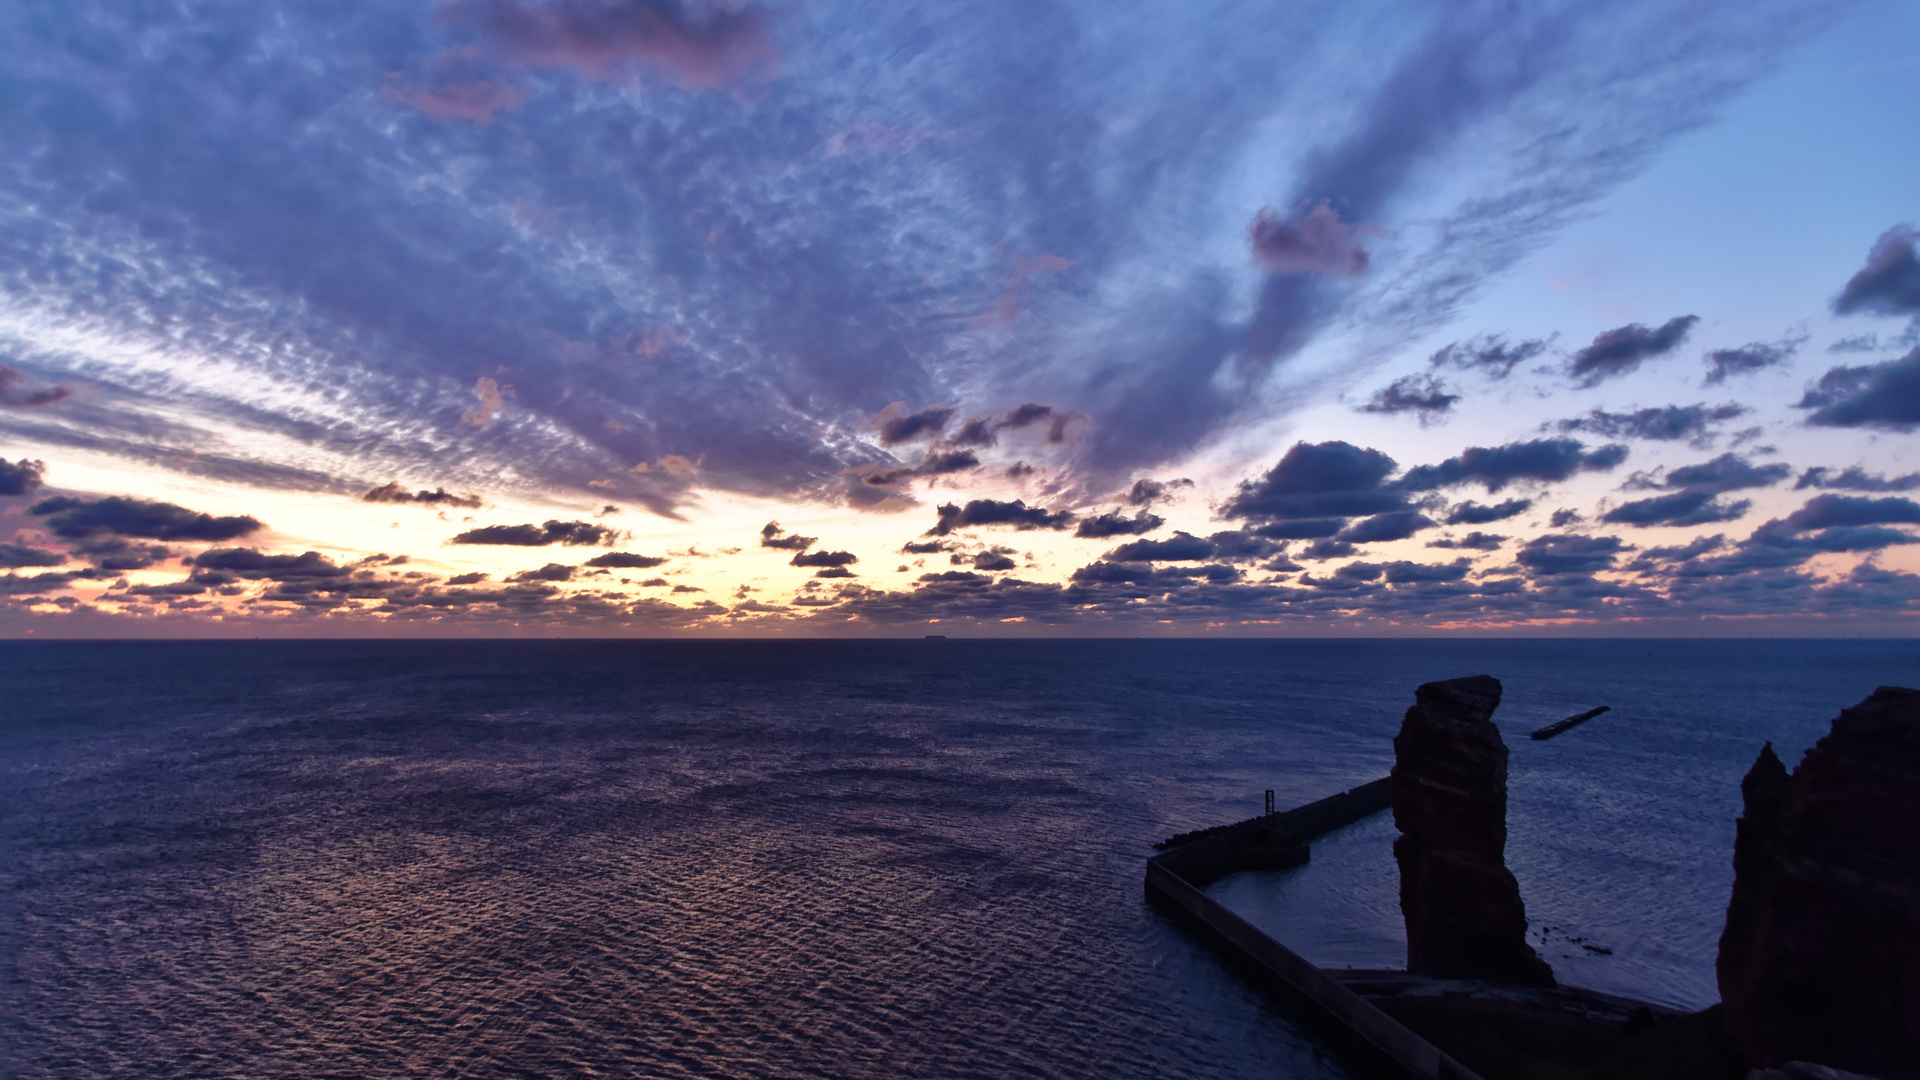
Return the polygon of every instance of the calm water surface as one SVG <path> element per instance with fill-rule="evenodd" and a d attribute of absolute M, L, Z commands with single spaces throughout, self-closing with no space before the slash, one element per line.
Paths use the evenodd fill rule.
<path fill-rule="evenodd" d="M 1250 816 L 1268 787 L 1288 806 L 1385 774 L 1398 721 L 1418 682 L 1485 671 L 1507 684 L 1500 720 L 1513 749 L 1511 858 L 1544 952 L 1565 980 L 1691 1005 L 1709 1002 L 1740 776 L 1767 738 L 1791 764 L 1838 710 L 1882 683 L 1920 685 L 1920 653 L 1911 642 L 952 642 L 832 643 L 225 643 L 0 645 L 0 1072 L 14 1076 L 1344 1077 L 1349 1065 L 1142 901 L 1141 858 L 1165 834 Z M 1229 878 L 1215 892 L 1324 963 L 1391 964 L 1400 959 L 1390 823 L 1380 817 L 1323 840 L 1300 872 Z M 1537 724 L 1605 702 L 1615 711 L 1550 743 L 1523 738 Z"/>

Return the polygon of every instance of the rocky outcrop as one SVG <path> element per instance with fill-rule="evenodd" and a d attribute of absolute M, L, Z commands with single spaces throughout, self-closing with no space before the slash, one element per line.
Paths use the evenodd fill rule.
<path fill-rule="evenodd" d="M 1507 750 L 1491 718 L 1501 699 L 1501 683 L 1487 675 L 1421 685 L 1394 741 L 1396 763 L 1391 775 L 1394 820 L 1402 835 L 1393 844 L 1401 878 L 1401 905 L 1406 924 L 1409 972 L 1441 978 L 1475 978 L 1546 987 L 1555 985 L 1550 967 L 1526 944 L 1527 922 L 1516 879 L 1505 867 Z"/>
<path fill-rule="evenodd" d="M 1884 687 L 1843 713 L 1782 785 L 1766 750 L 1742 787 L 1747 801 L 1736 844 L 1736 880 L 1717 970 L 1730 1034 L 1756 1066 L 1805 1061 L 1886 1078 L 1920 1076 L 1920 691 Z"/>
<path fill-rule="evenodd" d="M 1734 852 L 1735 883 L 1719 948 L 1716 968 L 1723 1002 L 1739 1013 L 1747 1008 L 1754 984 L 1750 976 L 1753 948 L 1767 903 L 1779 878 L 1780 864 L 1777 848 L 1780 817 L 1787 801 L 1788 772 L 1767 742 L 1742 782 L 1743 814 L 1737 822 Z"/>

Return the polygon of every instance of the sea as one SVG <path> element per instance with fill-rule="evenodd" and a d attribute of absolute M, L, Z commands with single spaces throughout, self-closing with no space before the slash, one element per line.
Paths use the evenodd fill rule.
<path fill-rule="evenodd" d="M 866 641 L 400 641 L 14 642 L 0 644 L 0 1075 L 11 1077 L 979 1077 L 1354 1077 L 1356 1062 L 1143 896 L 1143 861 L 1164 836 L 1257 815 L 1269 790 L 1282 810 L 1387 774 L 1393 735 L 1420 682 L 1489 673 L 1506 688 L 1497 719 L 1511 752 L 1508 862 L 1520 884 L 1535 943 L 1562 981 L 1690 1009 L 1711 1004 L 1741 777 L 1766 741 L 1792 766 L 1839 712 L 1882 684 L 1920 686 L 1920 646 L 1903 640 L 1772 640 L 951 640 Z M 1323 966 L 1394 967 L 1404 961 L 1388 814 L 1319 839 L 1306 867 L 1226 878 L 1211 893 Z M 1531 729 L 1602 704 L 1611 711 L 1553 740 L 1528 740 Z"/>

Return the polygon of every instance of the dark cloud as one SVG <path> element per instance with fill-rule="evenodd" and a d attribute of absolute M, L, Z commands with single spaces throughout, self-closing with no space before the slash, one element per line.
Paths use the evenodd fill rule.
<path fill-rule="evenodd" d="M 1751 506 L 1749 501 L 1723 503 L 1715 497 L 1726 492 L 1772 485 L 1787 477 L 1792 469 L 1783 463 L 1756 466 L 1735 454 L 1727 453 L 1708 461 L 1670 470 L 1658 486 L 1674 489 L 1670 494 L 1628 502 L 1606 513 L 1602 521 L 1639 526 L 1662 525 L 1685 526 L 1732 520 L 1744 515 Z"/>
<path fill-rule="evenodd" d="M 1124 535 L 1142 535 L 1160 527 L 1166 520 L 1143 509 L 1131 518 L 1116 510 L 1096 516 L 1081 519 L 1075 531 L 1075 536 L 1083 538 L 1102 538 Z"/>
<path fill-rule="evenodd" d="M 168 503 L 113 496 L 92 501 L 57 495 L 31 505 L 29 513 L 47 518 L 45 525 L 55 535 L 66 540 L 85 540 L 108 535 L 181 542 L 215 542 L 234 539 L 259 530 L 263 523 L 249 516 L 216 517 Z"/>
<path fill-rule="evenodd" d="M 212 548 L 195 557 L 193 564 L 196 568 L 195 578 L 203 582 L 218 583 L 234 579 L 285 581 L 340 578 L 348 576 L 352 572 L 350 568 L 338 566 L 320 553 L 310 551 L 297 555 L 268 555 L 254 548 Z"/>
<path fill-rule="evenodd" d="M 1216 543 L 1177 530 L 1172 536 L 1164 540 L 1140 540 L 1121 545 L 1106 554 L 1103 558 L 1115 562 L 1197 561 L 1212 558 L 1217 550 Z"/>
<path fill-rule="evenodd" d="M 15 463 L 0 457 L 0 497 L 16 497 L 30 494 L 42 485 L 45 469 L 43 461 L 22 459 Z"/>
<path fill-rule="evenodd" d="M 851 552 L 822 550 L 798 554 L 791 559 L 789 565 L 800 567 L 823 567 L 827 568 L 842 567 L 860 561 Z"/>
<path fill-rule="evenodd" d="M 1562 432 L 1583 431 L 1614 438 L 1632 438 L 1663 441 L 1683 439 L 1701 440 L 1712 425 L 1735 419 L 1750 412 L 1747 407 L 1732 403 L 1711 407 L 1702 403 L 1688 406 L 1669 406 L 1648 408 L 1629 413 L 1612 413 L 1597 408 L 1583 417 L 1559 421 L 1557 426 Z"/>
<path fill-rule="evenodd" d="M 980 526 L 1010 525 L 1022 531 L 1037 529 L 1063 530 L 1073 523 L 1074 515 L 1066 511 L 1052 512 L 1037 506 L 1029 507 L 1022 500 L 1004 501 L 977 499 L 960 506 L 950 503 L 939 506 L 937 523 L 924 535 L 944 536 L 956 529 Z"/>
<path fill-rule="evenodd" d="M 68 561 L 67 556 L 61 553 L 13 542 L 0 542 L 0 567 L 11 568 L 58 566 Z"/>
<path fill-rule="evenodd" d="M 1571 508 L 1558 508 L 1551 514 L 1550 525 L 1554 528 L 1563 528 L 1580 522 L 1584 520 L 1583 516 L 1578 510 Z"/>
<path fill-rule="evenodd" d="M 1566 574 L 1587 574 L 1611 568 L 1617 554 L 1629 548 L 1621 539 L 1609 536 L 1598 537 L 1560 534 L 1548 534 L 1534 538 L 1520 548 L 1514 557 L 1519 564 L 1535 574 L 1547 575 Z"/>
<path fill-rule="evenodd" d="M 760 547 L 802 552 L 817 542 L 817 538 L 798 535 L 783 535 L 784 531 L 776 521 L 769 521 L 761 531 Z"/>
<path fill-rule="evenodd" d="M 1737 519 L 1751 507 L 1749 500 L 1726 504 L 1716 500 L 1713 492 L 1705 490 L 1688 490 L 1650 498 L 1627 502 L 1607 512 L 1601 519 L 1606 522 L 1639 526 L 1664 525 L 1693 525 Z"/>
<path fill-rule="evenodd" d="M 1891 524 L 1920 524 L 1920 504 L 1906 498 L 1892 497 L 1878 499 L 1825 494 L 1814 497 L 1786 519 L 1786 526 L 1796 532 L 1840 526 L 1846 527 Z"/>
<path fill-rule="evenodd" d="M 1301 557 L 1314 560 L 1323 560 L 1350 556 L 1356 554 L 1357 548 L 1350 542 L 1329 537 L 1317 540 L 1299 552 Z"/>
<path fill-rule="evenodd" d="M 1878 239 L 1868 256 L 1867 264 L 1851 278 L 1833 303 L 1833 310 L 1840 315 L 1861 312 L 1888 315 L 1920 315 L 1920 234 L 1912 226 L 1901 224 L 1891 228 Z"/>
<path fill-rule="evenodd" d="M 1490 523 L 1514 517 L 1531 508 L 1534 501 L 1530 499 L 1510 499 L 1494 505 L 1483 505 L 1470 500 L 1460 503 L 1449 510 L 1445 523 L 1449 525 L 1468 524 L 1473 525 Z"/>
<path fill-rule="evenodd" d="M 653 568 L 663 564 L 669 560 L 664 557 L 656 557 L 632 554 L 623 552 L 608 552 L 588 560 L 584 565 L 591 568 L 628 569 Z"/>
<path fill-rule="evenodd" d="M 1790 466 L 1782 463 L 1755 465 L 1732 453 L 1727 453 L 1705 462 L 1673 469 L 1666 474 L 1664 486 L 1708 491 L 1715 493 L 1770 486 L 1786 478 L 1791 472 Z"/>
<path fill-rule="evenodd" d="M 1497 550 L 1508 537 L 1475 531 L 1460 539 L 1440 539 L 1427 542 L 1426 546 L 1432 548 L 1476 550 L 1485 551 Z"/>
<path fill-rule="evenodd" d="M 447 579 L 447 584 L 455 586 L 461 586 L 475 584 L 485 580 L 490 576 L 483 572 L 470 572 L 453 576 Z"/>
<path fill-rule="evenodd" d="M 518 0 L 464 0 L 440 9 L 442 20 L 477 30 L 511 60 L 534 67 L 570 69 L 588 78 L 606 81 L 626 80 L 638 68 L 691 89 L 718 90 L 758 72 L 776 69 L 781 58 L 766 29 L 766 15 L 759 7 L 675 2 L 671 0 L 549 0 L 543 4 Z"/>
<path fill-rule="evenodd" d="M 1479 373 L 1496 380 L 1507 378 L 1515 367 L 1544 353 L 1551 344 L 1551 339 L 1533 339 L 1510 344 L 1500 336 L 1481 336 L 1462 342 L 1452 343 L 1435 352 L 1429 359 L 1430 367 L 1449 368 Z"/>
<path fill-rule="evenodd" d="M 919 465 L 873 471 L 862 476 L 863 484 L 874 487 L 887 487 L 905 482 L 917 477 L 946 475 L 978 468 L 981 461 L 973 451 L 965 449 L 936 449 L 930 448 Z"/>
<path fill-rule="evenodd" d="M 957 410 L 943 406 L 930 407 L 917 413 L 903 414 L 896 403 L 874 419 L 882 444 L 893 445 L 918 438 L 936 438 L 941 435 Z"/>
<path fill-rule="evenodd" d="M 489 526 L 466 531 L 455 536 L 449 543 L 468 545 L 542 546 L 557 544 L 573 546 L 593 546 L 610 545 L 619 541 L 624 534 L 609 527 L 580 521 L 568 522 L 550 520 L 539 526 L 528 524 L 505 526 Z"/>
<path fill-rule="evenodd" d="M 555 563 L 549 563 L 540 568 L 521 571 L 510 576 L 508 580 L 514 582 L 563 582 L 572 580 L 575 570 L 572 566 Z"/>
<path fill-rule="evenodd" d="M 1393 541 L 1407 538 L 1420 530 L 1435 526 L 1434 522 L 1417 511 L 1407 510 L 1379 514 L 1358 521 L 1338 534 L 1337 539 L 1355 544 Z"/>
<path fill-rule="evenodd" d="M 1006 571 L 1015 569 L 1018 564 L 1004 553 L 994 551 L 978 553 L 972 560 L 973 569 L 984 571 Z"/>
<path fill-rule="evenodd" d="M 1833 367 L 1822 376 L 1815 387 L 1807 391 L 1796 407 L 1815 410 L 1808 421 L 1816 425 L 1849 427 L 1867 425 L 1906 431 L 1920 423 L 1920 347 L 1916 347 L 1903 357 L 1877 365 Z"/>
<path fill-rule="evenodd" d="M 1265 208 L 1259 212 L 1249 229 L 1249 240 L 1254 258 L 1269 271 L 1276 274 L 1317 274 L 1332 277 L 1358 277 L 1366 272 L 1370 258 L 1360 243 L 1367 227 L 1345 223 L 1325 199 L 1310 210 L 1284 219 Z"/>
<path fill-rule="evenodd" d="M 1832 469 L 1825 467 L 1810 467 L 1796 480 L 1795 491 L 1810 488 L 1876 492 L 1909 491 L 1920 487 L 1920 472 L 1891 477 L 1867 473 L 1860 466 L 1853 466 L 1834 476 Z"/>
<path fill-rule="evenodd" d="M 948 551 L 948 545 L 941 541 L 929 541 L 924 543 L 916 542 L 908 542 L 904 544 L 902 550 L 902 554 L 928 554 Z"/>
<path fill-rule="evenodd" d="M 1447 412 L 1461 399 L 1460 394 L 1448 393 L 1441 381 L 1430 375 L 1415 374 L 1402 377 L 1375 393 L 1369 401 L 1360 407 L 1360 411 L 1388 415 L 1410 412 L 1417 413 L 1422 423 L 1428 423 Z"/>
<path fill-rule="evenodd" d="M 1298 442 L 1260 479 L 1243 481 L 1221 509 L 1222 517 L 1277 521 L 1390 512 L 1406 508 L 1405 496 L 1384 487 L 1384 480 L 1397 468 L 1394 460 L 1376 449 L 1363 449 L 1340 440 L 1313 444 Z M 1328 535 L 1336 529 L 1312 535 Z"/>
<path fill-rule="evenodd" d="M 1698 537 L 1684 545 L 1649 548 L 1624 569 L 1642 572 L 1652 570 L 1659 566 L 1682 562 L 1722 549 L 1726 546 L 1726 539 L 1722 534 Z"/>
<path fill-rule="evenodd" d="M 1383 566 L 1385 579 L 1390 584 L 1407 584 L 1429 582 L 1450 582 L 1462 580 L 1471 568 L 1471 559 L 1461 558 L 1447 564 L 1426 564 L 1407 561 L 1396 561 L 1387 563 Z"/>
<path fill-rule="evenodd" d="M 1163 481 L 1143 478 L 1135 481 L 1124 498 L 1128 505 L 1143 508 L 1149 508 L 1158 503 L 1171 500 L 1178 497 L 1176 493 L 1179 489 L 1191 489 L 1195 483 L 1189 478 L 1179 478 Z"/>
<path fill-rule="evenodd" d="M 24 374 L 5 365 L 0 365 L 0 407 L 15 408 L 34 408 L 49 405 L 66 399 L 71 394 L 67 388 L 61 386 L 30 388 L 26 385 L 29 381 Z"/>
<path fill-rule="evenodd" d="M 1258 560 L 1281 554 L 1285 546 L 1246 531 L 1220 531 L 1212 534 L 1205 539 L 1214 547 L 1213 557 L 1226 562 Z"/>
<path fill-rule="evenodd" d="M 368 490 L 362 497 L 363 501 L 381 503 L 442 505 L 460 508 L 479 508 L 483 502 L 476 494 L 457 495 L 440 488 L 431 491 L 423 490 L 409 493 L 396 482 L 390 482 L 385 485 Z"/>
<path fill-rule="evenodd" d="M 1625 446 L 1611 445 L 1587 452 L 1583 443 L 1572 439 L 1554 439 L 1512 443 L 1495 447 L 1472 447 L 1437 465 L 1420 466 L 1409 470 L 1399 485 L 1415 492 L 1473 482 L 1482 484 L 1489 493 L 1496 493 L 1508 484 L 1523 481 L 1562 481 L 1581 471 L 1607 471 L 1618 466 L 1628 456 Z"/>
<path fill-rule="evenodd" d="M 1771 343 L 1755 342 L 1738 348 L 1715 350 L 1707 353 L 1704 360 L 1709 369 L 1705 381 L 1709 385 L 1719 384 L 1732 376 L 1746 374 L 1780 365 L 1792 357 L 1808 338 L 1802 334 Z"/>
<path fill-rule="evenodd" d="M 1654 330 L 1640 324 L 1630 324 L 1600 334 L 1586 347 L 1576 352 L 1570 360 L 1568 373 L 1580 387 L 1591 387 L 1609 379 L 1625 375 L 1637 369 L 1645 360 L 1667 354 L 1679 346 L 1699 319 L 1696 315 L 1675 317 Z"/>

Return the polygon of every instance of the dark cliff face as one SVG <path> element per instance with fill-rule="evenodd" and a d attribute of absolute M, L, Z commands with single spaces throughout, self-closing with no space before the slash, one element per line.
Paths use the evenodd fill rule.
<path fill-rule="evenodd" d="M 1884 687 L 1842 714 L 1783 784 L 1778 760 L 1765 750 L 1742 786 L 1747 805 L 1736 840 L 1736 880 L 1717 967 L 1729 1032 L 1756 1065 L 1805 1060 L 1887 1078 L 1920 1076 L 1920 691 Z"/>
<path fill-rule="evenodd" d="M 1505 866 L 1507 750 L 1490 718 L 1500 701 L 1502 684 L 1487 675 L 1421 685 L 1394 742 L 1396 761 L 1392 774 L 1392 806 L 1401 835 L 1393 845 L 1401 876 L 1401 904 L 1406 923 L 1409 972 L 1439 977 L 1487 979 L 1536 986 L 1554 986 L 1551 969 L 1526 943 L 1526 918 L 1516 881 Z"/>

